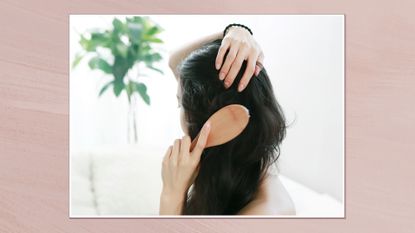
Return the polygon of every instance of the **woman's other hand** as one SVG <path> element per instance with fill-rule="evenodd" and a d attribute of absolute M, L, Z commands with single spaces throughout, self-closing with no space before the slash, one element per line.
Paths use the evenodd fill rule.
<path fill-rule="evenodd" d="M 240 92 L 244 90 L 253 75 L 257 76 L 261 70 L 261 66 L 256 64 L 258 61 L 261 65 L 263 63 L 264 57 L 262 50 L 251 34 L 246 29 L 239 27 L 231 27 L 226 34 L 222 41 L 222 43 L 216 58 L 216 69 L 220 69 L 219 78 L 224 81 L 225 88 L 229 88 L 238 74 L 244 60 L 247 60 L 247 67 L 241 80 L 238 87 L 238 91 Z M 229 52 L 224 63 L 223 62 L 225 54 L 229 49 Z"/>
<path fill-rule="evenodd" d="M 181 215 L 183 205 L 189 188 L 197 176 L 201 155 L 205 147 L 210 130 L 210 124 L 208 121 L 203 127 L 201 131 L 196 145 L 192 152 L 190 151 L 191 141 L 190 137 L 186 136 L 181 139 L 175 140 L 174 145 L 169 147 L 163 159 L 162 168 L 162 175 L 163 185 L 160 203 L 160 214 L 175 215 Z"/>

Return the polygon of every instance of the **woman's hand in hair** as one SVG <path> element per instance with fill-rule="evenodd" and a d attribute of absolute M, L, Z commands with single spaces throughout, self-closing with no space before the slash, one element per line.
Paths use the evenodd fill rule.
<path fill-rule="evenodd" d="M 240 70 L 243 62 L 247 59 L 247 67 L 241 80 L 238 87 L 238 91 L 243 91 L 249 82 L 253 75 L 257 76 L 262 68 L 257 63 L 263 64 L 264 56 L 262 50 L 251 34 L 246 29 L 239 27 L 231 27 L 223 39 L 216 60 L 216 69 L 220 69 L 219 78 L 224 81 L 225 88 L 229 88 L 231 86 Z M 229 49 L 229 52 L 224 63 L 223 62 L 225 54 Z"/>
<path fill-rule="evenodd" d="M 197 175 L 201 155 L 205 147 L 210 130 L 210 124 L 206 123 L 201 131 L 196 145 L 192 152 L 190 151 L 191 141 L 190 137 L 186 136 L 181 139 L 175 140 L 174 145 L 169 147 L 163 159 L 162 168 L 162 175 L 163 185 L 160 203 L 160 214 L 169 215 L 177 215 L 181 214 L 182 210 L 189 187 L 190 187 Z"/>

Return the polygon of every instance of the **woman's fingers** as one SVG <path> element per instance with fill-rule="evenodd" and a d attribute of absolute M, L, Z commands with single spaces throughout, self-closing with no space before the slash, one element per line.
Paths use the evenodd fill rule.
<path fill-rule="evenodd" d="M 246 48 L 240 48 L 238 52 L 237 56 L 234 60 L 228 73 L 224 81 L 224 84 L 226 88 L 229 88 L 232 84 L 240 70 L 242 66 L 243 62 L 246 58 L 249 50 Z"/>
<path fill-rule="evenodd" d="M 178 164 L 180 148 L 180 140 L 178 139 L 176 139 L 173 146 L 172 151 L 170 158 L 172 163 L 172 165 L 176 165 Z"/>
<path fill-rule="evenodd" d="M 239 83 L 238 90 L 240 92 L 244 90 L 247 85 L 254 74 L 256 65 L 257 54 L 252 54 L 254 55 L 249 56 L 247 61 L 247 65 L 244 74 Z"/>
<path fill-rule="evenodd" d="M 216 69 L 220 69 L 219 78 L 224 81 L 224 85 L 227 89 L 233 84 L 245 60 L 248 59 L 247 65 L 247 69 L 245 70 L 237 89 L 240 92 L 244 90 L 254 74 L 257 77 L 261 70 L 264 56 L 261 48 L 246 29 L 238 27 L 231 27 L 226 34 L 222 41 L 222 43 L 217 55 L 215 63 Z M 227 51 L 229 51 L 227 55 L 225 60 L 225 55 Z M 222 61 L 223 64 L 221 68 Z"/>
<path fill-rule="evenodd" d="M 220 79 L 224 81 L 224 85 L 227 89 L 232 85 L 241 68 L 244 61 L 248 58 L 246 70 L 245 69 L 244 74 L 238 86 L 238 90 L 239 92 L 243 91 L 249 82 L 253 75 L 257 76 L 262 68 L 262 64 L 264 57 L 262 52 L 259 47 L 253 47 L 246 45 L 242 42 L 237 42 L 239 43 L 230 45 L 230 50 L 222 67 L 219 75 Z M 258 61 L 259 65 L 256 65 Z"/>
<path fill-rule="evenodd" d="M 230 44 L 229 40 L 222 40 L 221 46 L 220 47 L 216 58 L 215 65 L 216 69 L 219 70 L 223 62 L 223 59 L 226 53 L 226 52 L 229 48 Z"/>
<path fill-rule="evenodd" d="M 263 67 L 264 56 L 263 52 L 260 52 L 260 53 L 257 60 L 257 64 L 255 66 L 255 76 L 259 76 L 258 75 L 262 69 Z"/>
<path fill-rule="evenodd" d="M 191 153 L 191 158 L 195 160 L 198 163 L 200 161 L 200 157 L 206 145 L 207 141 L 210 131 L 211 126 L 209 121 L 207 122 L 206 122 L 201 131 L 196 145 L 192 152 Z"/>
<path fill-rule="evenodd" d="M 166 163 L 169 159 L 172 151 L 172 146 L 169 146 L 169 147 L 166 152 L 163 158 L 163 163 L 166 164 Z"/>
<path fill-rule="evenodd" d="M 184 136 L 181 141 L 180 148 L 180 157 L 181 155 L 180 159 L 188 159 L 189 152 L 191 141 L 190 137 L 188 136 Z"/>
<path fill-rule="evenodd" d="M 228 73 L 230 68 L 234 61 L 237 56 L 239 48 L 239 45 L 235 44 L 237 45 L 232 45 L 227 56 L 225 61 L 220 71 L 219 76 L 220 80 L 224 80 Z"/>

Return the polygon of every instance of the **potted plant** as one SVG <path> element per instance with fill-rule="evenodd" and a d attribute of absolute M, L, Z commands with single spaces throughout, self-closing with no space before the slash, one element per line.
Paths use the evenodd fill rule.
<path fill-rule="evenodd" d="M 128 140 L 130 142 L 137 142 L 136 105 L 138 96 L 148 105 L 150 105 L 150 97 L 147 92 L 147 86 L 138 78 L 143 75 L 142 68 L 147 68 L 163 74 L 164 73 L 153 65 L 162 59 L 161 54 L 152 46 L 156 43 L 164 43 L 158 36 L 163 29 L 148 17 L 143 17 L 136 16 L 132 17 L 127 17 L 123 20 L 115 17 L 112 22 L 112 28 L 98 31 L 88 32 L 80 35 L 80 44 L 83 50 L 75 56 L 72 65 L 74 69 L 87 54 L 89 58 L 88 64 L 90 69 L 103 71 L 101 72 L 112 77 L 111 81 L 102 86 L 98 94 L 99 97 L 108 90 L 112 90 L 117 99 L 124 90 L 126 94 L 129 104 Z M 132 70 L 137 71 L 135 75 L 130 74 Z"/>

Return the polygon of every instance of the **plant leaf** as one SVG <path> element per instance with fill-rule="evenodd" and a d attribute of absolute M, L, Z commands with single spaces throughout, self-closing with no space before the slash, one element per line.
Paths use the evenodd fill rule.
<path fill-rule="evenodd" d="M 110 64 L 108 62 L 101 58 L 97 56 L 92 58 L 91 58 L 88 64 L 91 69 L 99 69 L 103 71 L 104 73 L 111 74 L 112 72 L 112 68 Z"/>
<path fill-rule="evenodd" d="M 128 23 L 128 30 L 129 40 L 133 43 L 140 43 L 141 39 L 142 27 L 142 25 L 135 23 Z"/>
<path fill-rule="evenodd" d="M 143 60 L 147 65 L 151 65 L 154 62 L 160 61 L 162 58 L 162 56 L 158 53 L 152 53 L 144 55 Z"/>
<path fill-rule="evenodd" d="M 117 53 L 123 57 L 126 58 L 128 54 L 128 48 L 124 43 L 120 42 L 118 43 L 117 43 L 115 48 L 116 48 Z"/>
<path fill-rule="evenodd" d="M 152 66 L 153 65 L 146 65 L 146 67 L 147 67 L 162 74 L 163 74 L 165 73 L 161 70 L 157 68 Z"/>
<path fill-rule="evenodd" d="M 147 93 L 147 88 L 145 84 L 143 83 L 136 82 L 132 81 L 130 81 L 132 89 L 132 92 L 136 92 L 139 93 L 139 94 L 143 100 L 147 105 L 150 105 L 150 98 L 148 94 Z"/>
<path fill-rule="evenodd" d="M 123 80 L 119 81 L 115 80 L 113 83 L 114 84 L 113 86 L 113 90 L 116 97 L 118 97 L 121 93 L 124 88 L 125 88 L 125 84 L 121 81 Z"/>
<path fill-rule="evenodd" d="M 124 32 L 124 25 L 122 21 L 117 18 L 114 18 L 112 22 L 114 29 L 114 33 L 116 34 L 120 34 Z"/>
<path fill-rule="evenodd" d="M 113 81 L 110 81 L 110 82 L 104 85 L 101 89 L 98 96 L 99 98 L 113 83 Z"/>
<path fill-rule="evenodd" d="M 83 54 L 77 53 L 75 56 L 75 57 L 72 63 L 72 67 L 71 65 L 72 69 L 73 69 L 78 65 L 84 56 Z"/>
<path fill-rule="evenodd" d="M 110 48 L 112 43 L 110 33 L 106 32 L 103 33 L 99 32 L 93 32 L 92 34 L 91 32 L 91 37 L 90 41 L 91 45 L 92 46 L 96 49 L 97 47 L 101 47 Z"/>
<path fill-rule="evenodd" d="M 155 43 L 163 43 L 163 41 L 161 39 L 153 37 L 149 37 L 151 38 L 146 38 L 147 41 Z"/>
<path fill-rule="evenodd" d="M 85 36 L 81 35 L 79 43 L 87 52 L 90 52 L 95 51 L 96 48 L 92 45 L 91 46 L 90 40 L 86 39 Z"/>
<path fill-rule="evenodd" d="M 97 47 L 111 48 L 111 43 L 112 43 L 110 34 L 107 32 L 102 33 L 100 32 L 92 32 L 90 38 L 91 39 L 88 39 L 83 35 L 82 34 L 79 42 L 82 47 L 88 52 L 92 52 L 96 51 Z"/>
<path fill-rule="evenodd" d="M 146 33 L 146 36 L 149 37 L 150 37 L 161 32 L 162 31 L 160 27 L 156 26 L 151 27 Z"/>
<path fill-rule="evenodd" d="M 130 17 L 126 19 L 127 22 L 131 22 L 141 24 L 143 24 L 143 18 L 139 16 L 133 16 L 135 17 Z"/>
<path fill-rule="evenodd" d="M 123 80 L 124 77 L 127 73 L 130 67 L 128 59 L 121 56 L 115 56 L 115 59 L 113 67 L 112 72 L 116 80 Z"/>

